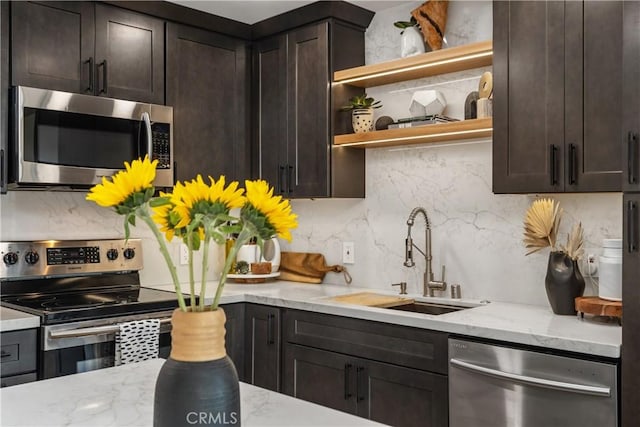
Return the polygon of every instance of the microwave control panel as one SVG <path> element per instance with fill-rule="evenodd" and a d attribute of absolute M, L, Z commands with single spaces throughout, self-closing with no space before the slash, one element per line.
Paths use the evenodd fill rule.
<path fill-rule="evenodd" d="M 165 123 L 152 123 L 152 152 L 150 156 L 152 160 L 158 160 L 157 169 L 171 169 L 171 150 L 170 129 L 170 125 Z"/>

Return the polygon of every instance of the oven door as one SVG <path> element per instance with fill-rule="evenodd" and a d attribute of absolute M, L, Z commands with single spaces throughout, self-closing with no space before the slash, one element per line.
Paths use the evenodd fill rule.
<path fill-rule="evenodd" d="M 170 330 L 171 311 L 164 312 L 122 317 L 110 319 L 83 321 L 49 326 L 43 326 L 41 361 L 39 378 L 44 379 L 99 369 L 114 366 L 115 354 L 115 335 L 119 328 L 119 324 L 129 321 L 144 319 L 160 319 L 159 357 L 168 358 L 170 351 L 171 343 Z"/>
<path fill-rule="evenodd" d="M 158 161 L 155 185 L 161 187 L 173 186 L 172 151 L 172 107 L 162 106 L 77 94 L 18 86 L 14 89 L 15 105 L 15 149 L 12 172 L 14 181 L 19 185 L 61 185 L 82 188 L 100 183 L 103 177 L 111 176 L 124 168 L 124 162 L 147 156 Z"/>

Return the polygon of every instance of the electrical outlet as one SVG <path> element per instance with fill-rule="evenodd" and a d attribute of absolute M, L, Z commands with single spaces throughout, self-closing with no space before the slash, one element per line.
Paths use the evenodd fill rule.
<path fill-rule="evenodd" d="M 186 246 L 183 242 L 180 245 L 180 265 L 187 265 L 189 256 L 187 244 Z"/>
<path fill-rule="evenodd" d="M 355 256 L 354 252 L 355 248 L 354 242 L 343 242 L 343 249 L 342 262 L 345 264 L 354 264 L 355 262 Z"/>

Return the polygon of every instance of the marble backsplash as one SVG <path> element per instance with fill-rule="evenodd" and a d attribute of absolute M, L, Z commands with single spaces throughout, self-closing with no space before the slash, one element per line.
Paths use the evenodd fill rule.
<path fill-rule="evenodd" d="M 325 253 L 328 263 L 341 264 L 342 241 L 355 242 L 355 264 L 348 267 L 356 285 L 391 291 L 390 283 L 407 281 L 410 292 L 420 292 L 424 262 L 416 252 L 416 268 L 404 268 L 404 240 L 407 232 L 406 221 L 412 207 L 422 206 L 427 210 L 432 225 L 433 265 L 438 278 L 441 264 L 446 264 L 446 281 L 461 284 L 463 297 L 540 305 L 547 305 L 544 283 L 548 251 L 526 257 L 522 242 L 522 218 L 535 195 L 494 195 L 491 190 L 492 147 L 490 139 L 463 143 L 366 150 L 366 199 L 293 200 L 292 205 L 301 222 L 291 243 L 283 242 L 283 249 Z M 77 239 L 123 237 L 123 217 L 84 200 L 85 193 L 14 191 L 0 197 L 0 240 Z M 581 221 L 585 229 L 586 247 L 597 252 L 603 238 L 620 237 L 622 232 L 622 196 L 616 194 L 570 194 L 552 195 L 565 209 L 561 239 L 574 221 Z M 369 89 L 385 106 L 376 114 L 406 117 L 411 92 L 419 87 L 436 87 L 444 92 L 449 104 L 445 113 L 461 119 L 464 97 L 475 88 L 482 69 Z M 451 1 L 446 35 L 450 45 L 491 39 L 491 3 Z M 400 30 L 392 26 L 393 20 L 408 20 L 409 12 L 421 2 L 409 2 L 377 14 L 366 34 L 366 57 L 369 64 L 399 57 Z M 145 269 L 140 273 L 143 284 L 164 284 L 170 282 L 166 267 L 150 232 L 141 223 L 131 234 L 143 239 Z M 424 247 L 424 222 L 418 218 L 412 232 L 416 245 Z M 328 273 L 325 279 L 327 283 L 344 284 L 341 274 Z M 170 245 L 174 260 L 178 259 L 178 243 Z M 187 280 L 186 267 L 178 266 L 181 280 Z M 219 261 L 222 252 L 214 252 L 213 257 Z"/>

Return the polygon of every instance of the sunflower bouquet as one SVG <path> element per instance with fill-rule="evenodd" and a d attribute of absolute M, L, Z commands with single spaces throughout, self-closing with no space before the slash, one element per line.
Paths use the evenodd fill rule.
<path fill-rule="evenodd" d="M 239 183 L 235 181 L 226 185 L 225 177 L 221 176 L 216 180 L 208 176 L 208 185 L 200 175 L 188 182 L 177 182 L 170 193 L 160 192 L 160 196 L 154 196 L 155 190 L 153 183 L 155 178 L 157 161 L 146 158 L 125 163 L 125 170 L 119 172 L 110 179 L 104 177 L 101 183 L 91 188 L 86 198 L 104 207 L 114 208 L 118 214 L 124 215 L 125 238 L 129 238 L 131 225 L 135 226 L 137 218 L 146 223 L 154 235 L 169 269 L 175 289 L 180 309 L 184 311 L 217 310 L 227 276 L 240 247 L 254 238 L 262 250 L 264 241 L 277 236 L 291 241 L 291 229 L 297 227 L 297 216 L 292 213 L 289 201 L 273 194 L 273 190 L 265 180 L 245 180 L 245 189 L 239 188 Z M 206 275 L 208 268 L 209 248 L 212 241 L 218 244 L 224 244 L 230 235 L 236 236 L 234 244 L 230 248 L 218 284 L 214 300 L 210 306 L 205 306 Z M 167 247 L 167 242 L 175 237 L 182 239 L 189 251 L 189 262 L 190 308 L 186 305 L 176 269 Z M 196 289 L 193 265 L 194 252 L 202 249 L 202 270 L 198 304 L 196 304 Z M 231 209 L 239 209 L 239 216 L 231 216 Z"/>

